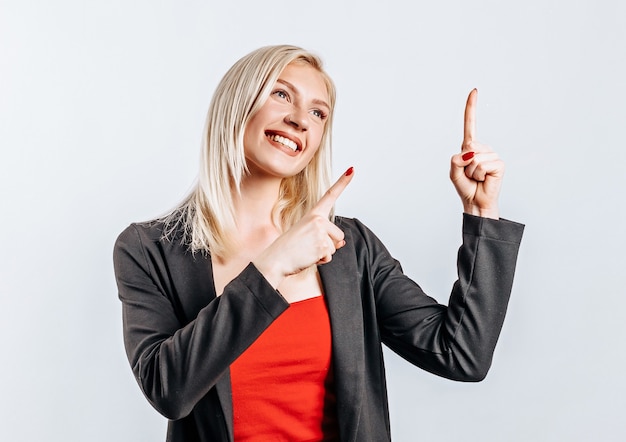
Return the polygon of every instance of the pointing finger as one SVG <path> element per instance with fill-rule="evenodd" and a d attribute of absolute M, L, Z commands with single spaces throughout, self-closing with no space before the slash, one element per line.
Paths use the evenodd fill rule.
<path fill-rule="evenodd" d="M 475 87 L 470 93 L 467 100 L 465 109 L 464 120 L 464 136 L 463 141 L 462 150 L 469 148 L 469 144 L 474 140 L 476 133 L 476 120 L 475 116 L 477 99 L 477 90 Z"/>
<path fill-rule="evenodd" d="M 313 209 L 312 211 L 325 216 L 325 217 L 329 215 L 336 201 L 353 178 L 353 167 L 350 167 L 335 183 L 334 185 L 329 188 Z"/>

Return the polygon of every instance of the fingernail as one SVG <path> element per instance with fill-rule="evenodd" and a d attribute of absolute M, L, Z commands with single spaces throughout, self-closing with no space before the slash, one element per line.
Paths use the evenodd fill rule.
<path fill-rule="evenodd" d="M 467 161 L 473 158 L 475 153 L 473 152 L 468 152 L 462 155 L 462 159 L 465 161 Z"/>
<path fill-rule="evenodd" d="M 346 171 L 344 175 L 346 176 L 350 176 L 353 173 L 354 169 L 353 167 L 349 167 Z"/>

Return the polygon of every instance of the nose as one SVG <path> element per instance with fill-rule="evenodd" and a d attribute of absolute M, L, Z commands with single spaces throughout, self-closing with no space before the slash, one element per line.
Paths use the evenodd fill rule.
<path fill-rule="evenodd" d="M 294 109 L 293 111 L 285 116 L 285 122 L 289 125 L 299 130 L 304 131 L 308 130 L 309 125 L 308 116 L 306 112 Z"/>

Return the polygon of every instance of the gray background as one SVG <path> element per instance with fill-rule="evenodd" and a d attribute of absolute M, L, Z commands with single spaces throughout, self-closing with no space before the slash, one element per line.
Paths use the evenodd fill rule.
<path fill-rule="evenodd" d="M 462 384 L 436 378 L 387 353 L 392 429 L 395 441 L 614 441 L 626 439 L 624 287 L 624 123 L 626 119 L 625 1 L 503 1 L 325 1 L 309 2 L 251 1 L 0 1 L 0 192 L 2 204 L 0 262 L 0 396 L 1 441 L 164 441 L 165 421 L 145 401 L 133 379 L 122 346 L 120 306 L 113 277 L 111 253 L 115 237 L 128 223 L 155 217 L 176 204 L 190 188 L 195 178 L 202 125 L 212 92 L 227 68 L 246 52 L 265 44 L 294 43 L 321 54 L 339 89 L 333 161 L 336 176 L 353 164 L 357 175 L 338 203 L 340 214 L 357 217 L 371 227 L 428 293 L 445 303 L 455 275 L 455 255 L 460 239 L 461 205 L 447 177 L 449 158 L 460 146 L 464 100 L 472 87 L 479 87 L 478 139 L 495 147 L 508 166 L 501 198 L 502 216 L 527 224 L 510 309 L 488 378 L 480 384 Z"/>

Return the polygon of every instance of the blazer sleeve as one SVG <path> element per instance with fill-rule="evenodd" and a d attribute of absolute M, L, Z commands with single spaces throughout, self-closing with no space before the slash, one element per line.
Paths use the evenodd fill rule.
<path fill-rule="evenodd" d="M 198 277 L 187 269 L 194 264 L 189 252 L 186 259 L 176 265 L 166 262 L 168 253 L 160 238 L 151 238 L 141 226 L 131 225 L 118 238 L 114 247 L 114 267 L 123 313 L 123 329 L 126 352 L 136 379 L 149 402 L 165 417 L 174 420 L 187 416 L 216 383 L 236 357 L 244 351 L 289 305 L 271 286 L 252 264 L 227 285 L 222 295 L 208 302 L 189 323 L 181 319 L 180 310 L 181 296 L 191 283 L 190 279 Z M 177 285 L 173 283 L 172 272 L 180 272 Z M 199 268 L 205 272 L 211 272 L 210 266 L 203 264 Z M 213 285 L 211 276 L 203 277 Z M 208 295 L 191 292 L 191 296 Z"/>
<path fill-rule="evenodd" d="M 454 284 L 449 299 L 448 306 L 441 305 L 425 294 L 419 286 L 404 274 L 400 265 L 389 253 L 380 241 L 361 224 L 361 229 L 365 239 L 370 269 L 369 274 L 375 298 L 377 319 L 382 341 L 389 347 L 408 361 L 428 371 L 447 378 L 464 381 L 480 381 L 485 377 L 490 367 L 494 350 L 503 324 L 512 287 L 517 257 L 524 226 L 507 220 L 495 220 L 464 214 L 463 223 L 463 241 L 458 252 L 457 266 L 458 278 Z"/>

